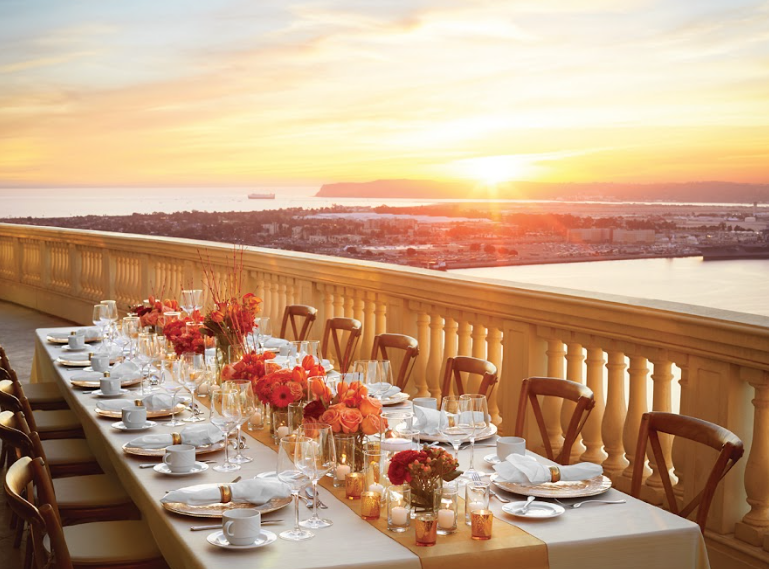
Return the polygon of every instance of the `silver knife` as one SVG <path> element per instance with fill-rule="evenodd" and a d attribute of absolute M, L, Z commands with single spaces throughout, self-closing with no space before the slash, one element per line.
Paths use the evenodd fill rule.
<path fill-rule="evenodd" d="M 213 530 L 222 528 L 222 523 L 218 524 L 206 525 L 198 526 L 194 526 L 190 527 L 190 531 L 194 531 Z M 282 522 L 284 520 L 263 520 L 260 525 L 276 525 Z"/>

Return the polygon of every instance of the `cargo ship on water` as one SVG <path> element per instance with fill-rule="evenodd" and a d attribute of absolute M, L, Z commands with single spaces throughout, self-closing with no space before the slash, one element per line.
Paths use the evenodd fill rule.
<path fill-rule="evenodd" d="M 755 259 L 769 259 L 769 243 L 756 243 L 754 244 L 743 244 L 719 246 L 701 247 L 699 252 L 703 255 L 703 260 L 732 260 Z"/>
<path fill-rule="evenodd" d="M 275 199 L 276 196 L 275 193 L 252 193 L 248 194 L 248 199 Z"/>

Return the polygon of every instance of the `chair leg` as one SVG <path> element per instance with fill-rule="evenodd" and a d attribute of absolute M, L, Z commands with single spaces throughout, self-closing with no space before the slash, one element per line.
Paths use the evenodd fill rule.
<path fill-rule="evenodd" d="M 22 540 L 26 523 L 23 519 L 18 519 L 17 523 L 13 546 L 17 550 L 21 545 Z"/>
<path fill-rule="evenodd" d="M 24 569 L 32 569 L 33 565 L 34 553 L 31 532 L 27 534 L 25 552 L 24 565 Z"/>

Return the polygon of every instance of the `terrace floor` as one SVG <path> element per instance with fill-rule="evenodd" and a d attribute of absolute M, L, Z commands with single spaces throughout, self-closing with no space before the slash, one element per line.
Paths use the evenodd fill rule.
<path fill-rule="evenodd" d="M 32 365 L 34 349 L 34 332 L 36 328 L 47 327 L 68 326 L 71 322 L 10 303 L 0 301 L 0 342 L 6 351 L 11 362 L 21 381 L 28 381 Z M 13 549 L 14 531 L 9 527 L 10 511 L 5 502 L 4 492 L 0 492 L 0 566 L 4 569 L 21 569 L 23 565 L 24 543 L 20 549 Z"/>

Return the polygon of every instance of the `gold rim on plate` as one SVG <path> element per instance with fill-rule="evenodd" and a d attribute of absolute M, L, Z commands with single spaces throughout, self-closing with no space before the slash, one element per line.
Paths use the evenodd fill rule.
<path fill-rule="evenodd" d="M 176 410 L 166 408 L 166 409 L 147 410 L 147 418 L 150 419 L 169 416 L 180 413 L 186 409 L 186 405 L 183 403 L 177 403 Z M 97 407 L 95 410 L 97 416 L 105 418 L 116 419 L 122 419 L 122 410 L 112 410 L 102 409 Z"/>
<path fill-rule="evenodd" d="M 68 335 L 65 337 L 56 337 L 49 335 L 46 337 L 46 341 L 53 344 L 68 344 Z M 97 342 L 103 339 L 99 337 L 88 337 L 83 340 L 87 343 Z"/>
<path fill-rule="evenodd" d="M 475 440 L 477 442 L 493 437 L 497 432 L 498 430 L 496 425 L 493 424 L 489 427 L 488 427 L 476 435 Z M 420 433 L 420 441 L 431 442 L 448 443 L 448 440 L 441 434 L 431 435 Z M 470 440 L 466 439 L 461 442 L 465 443 Z"/>
<path fill-rule="evenodd" d="M 130 443 L 127 443 L 122 446 L 122 450 L 127 454 L 144 457 L 162 457 L 165 453 L 165 448 L 148 449 L 135 447 L 130 446 Z M 196 456 L 207 454 L 223 450 L 225 446 L 225 440 L 223 440 L 218 442 L 206 445 L 203 445 L 196 447 Z"/>
<path fill-rule="evenodd" d="M 543 498 L 574 498 L 595 496 L 608 491 L 612 486 L 612 482 L 608 477 L 600 475 L 590 479 L 575 481 L 561 481 L 554 483 L 549 482 L 535 485 L 506 482 L 498 480 L 499 475 L 495 473 L 490 476 L 491 481 L 503 490 L 521 495 Z"/>
<path fill-rule="evenodd" d="M 63 366 L 74 367 L 86 367 L 91 365 L 90 359 L 79 360 L 70 360 L 63 357 L 58 357 L 55 362 Z"/>
<path fill-rule="evenodd" d="M 225 511 L 236 509 L 250 508 L 259 510 L 263 515 L 280 509 L 290 504 L 292 500 L 291 496 L 284 498 L 275 498 L 264 504 L 258 506 L 250 503 L 239 503 L 233 502 L 202 505 L 194 505 L 178 502 L 171 502 L 162 504 L 167 511 L 178 514 L 187 516 L 203 518 L 221 518 Z M 200 487 L 209 486 L 219 486 L 219 484 L 201 484 Z"/>
<path fill-rule="evenodd" d="M 100 384 L 99 380 L 70 380 L 70 384 L 75 387 L 84 388 L 100 388 Z M 121 380 L 121 388 L 131 387 L 140 383 L 142 378 L 135 378 L 137 379 L 125 380 Z"/>

